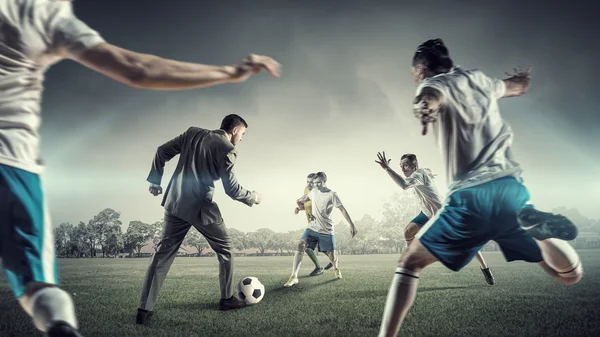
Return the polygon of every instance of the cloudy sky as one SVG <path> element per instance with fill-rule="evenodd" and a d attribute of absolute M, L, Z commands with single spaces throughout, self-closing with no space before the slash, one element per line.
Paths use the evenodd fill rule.
<path fill-rule="evenodd" d="M 594 78 L 600 49 L 596 39 L 599 26 L 594 11 L 577 2 L 546 1 L 542 7 L 531 1 L 412 1 L 408 4 L 374 1 L 185 1 L 153 2 L 138 0 L 114 1 L 76 0 L 74 4 L 77 15 L 102 34 L 107 41 L 132 50 L 180 60 L 214 64 L 232 64 L 250 52 L 271 55 L 284 65 L 284 76 L 277 81 L 261 74 L 245 83 L 178 92 L 145 91 L 124 86 L 67 60 L 48 71 L 43 105 L 42 150 L 47 163 L 45 183 L 54 223 L 86 221 L 108 206 L 121 212 L 124 225 L 133 220 L 153 222 L 163 217 L 159 199 L 148 194 L 146 179 L 156 147 L 193 126 L 217 129 L 223 116 L 233 112 L 241 115 L 250 123 L 245 139 L 239 146 L 237 172 L 244 187 L 264 193 L 263 204 L 250 208 L 227 198 L 218 183 L 214 199 L 219 203 L 228 226 L 248 231 L 264 227 L 279 231 L 302 228 L 305 218 L 293 215 L 294 201 L 302 194 L 306 173 L 323 170 L 329 176 L 329 187 L 336 191 L 352 217 L 357 220 L 367 213 L 379 219 L 383 202 L 399 190 L 374 161 L 378 151 L 385 150 L 396 166 L 402 153 L 416 153 L 422 165 L 439 173 L 438 186 L 443 191 L 446 187 L 440 156 L 431 136 L 421 137 L 418 121 L 411 116 L 411 103 L 415 88 L 410 75 L 411 58 L 418 43 L 437 36 L 445 40 L 456 63 L 466 68 L 479 68 L 489 75 L 501 77 L 517 65 L 534 64 L 532 89 L 526 96 L 501 101 L 502 114 L 515 130 L 515 154 L 525 170 L 525 180 L 538 208 L 574 207 L 587 217 L 600 218 L 600 129 L 599 96 Z M 164 187 L 176 165 L 176 158 L 167 165 Z"/>

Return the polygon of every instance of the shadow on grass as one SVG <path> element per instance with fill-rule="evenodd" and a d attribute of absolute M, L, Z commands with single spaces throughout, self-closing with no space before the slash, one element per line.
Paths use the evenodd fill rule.
<path fill-rule="evenodd" d="M 448 290 L 465 289 L 473 289 L 486 288 L 490 286 L 484 285 L 471 285 L 469 286 L 463 286 L 443 287 L 438 287 L 426 288 L 418 289 L 417 292 L 423 292 L 442 291 Z"/>

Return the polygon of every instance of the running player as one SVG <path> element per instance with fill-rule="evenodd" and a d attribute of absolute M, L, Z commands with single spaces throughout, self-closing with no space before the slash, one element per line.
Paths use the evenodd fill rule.
<path fill-rule="evenodd" d="M 295 210 L 295 214 L 297 214 L 303 210 L 305 211 L 308 223 L 308 228 L 314 228 L 315 224 L 315 218 L 312 213 L 312 201 L 309 200 L 302 205 L 298 205 Z M 305 251 L 315 265 L 315 269 L 308 275 L 313 276 L 318 276 L 323 274 L 324 270 L 320 265 L 319 261 L 314 251 L 314 248 L 307 247 Z M 304 196 L 308 195 L 308 194 L 312 189 L 314 185 L 312 180 L 316 177 L 316 173 L 310 173 L 307 177 L 307 185 L 304 190 Z"/>

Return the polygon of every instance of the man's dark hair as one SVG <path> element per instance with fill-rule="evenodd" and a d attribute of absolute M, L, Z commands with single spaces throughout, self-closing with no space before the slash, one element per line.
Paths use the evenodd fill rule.
<path fill-rule="evenodd" d="M 316 172 L 316 177 L 320 179 L 325 183 L 327 181 L 327 177 L 325 173 L 323 172 L 318 172 L 317 174 Z"/>
<path fill-rule="evenodd" d="M 417 158 L 415 154 L 404 154 L 403 156 L 402 154 L 401 160 L 405 159 L 406 157 L 410 162 L 414 162 L 417 161 Z"/>
<path fill-rule="evenodd" d="M 227 132 L 231 132 L 235 127 L 241 126 L 248 127 L 248 125 L 244 119 L 238 115 L 234 114 L 230 114 L 225 117 L 222 121 L 220 128 L 221 129 Z"/>
<path fill-rule="evenodd" d="M 316 176 L 317 174 L 315 173 L 311 173 L 306 177 L 310 179 L 317 177 Z"/>
<path fill-rule="evenodd" d="M 428 71 L 435 75 L 448 72 L 454 65 L 452 60 L 449 56 L 449 52 L 442 39 L 436 38 L 438 39 L 431 39 L 418 46 L 413 58 L 413 66 L 416 66 L 420 64 L 426 67 Z"/>

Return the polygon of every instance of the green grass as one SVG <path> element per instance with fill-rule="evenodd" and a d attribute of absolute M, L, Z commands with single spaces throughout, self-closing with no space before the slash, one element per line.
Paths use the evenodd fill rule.
<path fill-rule="evenodd" d="M 216 258 L 177 258 L 166 280 L 149 326 L 138 326 L 133 324 L 142 282 L 148 259 L 69 259 L 60 261 L 62 284 L 73 295 L 82 332 L 87 336 L 226 336 L 377 336 L 387 291 L 397 259 L 397 255 L 365 255 L 361 256 L 341 256 L 340 265 L 344 279 L 334 281 L 332 271 L 318 277 L 304 277 L 313 269 L 310 260 L 305 257 L 299 284 L 292 288 L 282 288 L 290 273 L 292 257 L 255 257 L 235 258 L 235 281 L 245 276 L 256 276 L 266 285 L 266 295 L 261 303 L 246 309 L 222 312 L 216 310 L 219 297 Z M 535 265 L 518 262 L 506 263 L 499 252 L 484 253 L 498 283 L 491 287 L 486 285 L 475 261 L 458 273 L 453 273 L 437 263 L 423 271 L 415 304 L 409 312 L 401 331 L 401 336 L 600 336 L 600 255 L 598 250 L 581 250 L 581 255 L 586 274 L 579 284 L 569 287 L 560 285 Z M 5 279 L 0 278 L 0 336 L 38 336 L 29 319 L 14 299 Z M 320 254 L 320 260 L 325 262 L 325 257 Z"/>

